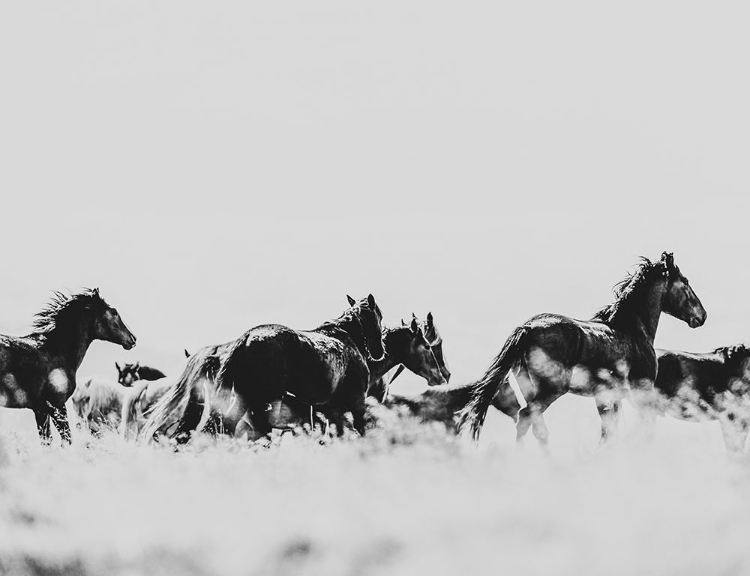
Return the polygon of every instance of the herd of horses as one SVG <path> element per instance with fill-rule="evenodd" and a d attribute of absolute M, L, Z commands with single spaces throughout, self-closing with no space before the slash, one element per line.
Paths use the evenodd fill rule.
<path fill-rule="evenodd" d="M 349 307 L 337 318 L 305 332 L 276 324 L 255 326 L 236 339 L 186 354 L 188 362 L 180 375 L 171 377 L 156 369 L 136 364 L 117 365 L 118 381 L 95 377 L 76 382 L 76 373 L 92 340 L 99 339 L 131 349 L 137 341 L 114 309 L 94 289 L 69 296 L 56 293 L 51 303 L 35 317 L 33 333 L 22 337 L 0 336 L 0 407 L 33 409 L 41 442 L 50 443 L 52 423 L 65 443 L 72 441 L 65 403 L 70 399 L 79 420 L 95 434 L 107 427 L 144 441 L 165 438 L 178 445 L 203 432 L 258 440 L 276 429 L 322 429 L 342 435 L 348 426 L 363 436 L 366 432 L 368 405 L 375 403 L 406 410 L 423 421 L 441 422 L 456 434 L 466 427 L 478 439 L 490 405 L 515 420 L 518 441 L 531 430 L 543 447 L 549 442 L 543 413 L 555 400 L 568 392 L 593 398 L 601 419 L 601 441 L 606 442 L 616 433 L 623 399 L 631 400 L 639 416 L 638 432 L 651 436 L 656 416 L 666 413 L 685 420 L 719 420 L 728 451 L 743 451 L 750 424 L 750 349 L 740 344 L 698 354 L 654 349 L 654 342 L 661 314 L 666 313 L 697 329 L 706 322 L 706 310 L 669 252 L 654 262 L 644 259 L 615 289 L 615 301 L 584 322 L 556 314 L 539 314 L 516 328 L 479 381 L 452 386 L 440 335 L 431 312 L 423 322 L 415 317 L 397 327 L 383 327 L 381 310 L 372 295 L 357 301 L 348 296 Z M 425 379 L 429 387 L 419 396 L 405 397 L 390 393 L 391 384 L 404 368 Z"/>

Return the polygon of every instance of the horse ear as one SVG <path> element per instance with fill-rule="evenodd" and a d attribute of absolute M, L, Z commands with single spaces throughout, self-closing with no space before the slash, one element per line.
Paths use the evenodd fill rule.
<path fill-rule="evenodd" d="M 427 324 L 428 326 L 432 326 L 433 324 L 433 316 L 431 312 L 428 312 L 426 320 L 427 320 Z"/>
<path fill-rule="evenodd" d="M 140 367 L 140 362 L 138 362 L 140 361 L 136 362 L 133 368 L 137 371 Z"/>
<path fill-rule="evenodd" d="M 406 322 L 402 319 L 404 318 L 401 319 L 401 324 L 402 326 L 406 326 Z"/>
<path fill-rule="evenodd" d="M 674 266 L 674 260 L 673 253 L 662 252 L 662 261 L 670 268 Z"/>
<path fill-rule="evenodd" d="M 374 309 L 376 305 L 374 297 L 371 293 L 370 295 L 369 293 L 367 301 L 370 308 Z"/>
<path fill-rule="evenodd" d="M 347 299 L 350 306 L 354 306 L 356 303 L 356 301 L 349 295 L 347 295 Z"/>
<path fill-rule="evenodd" d="M 99 297 L 100 297 L 99 288 L 97 287 L 95 288 L 94 288 L 92 292 L 94 296 Z"/>
<path fill-rule="evenodd" d="M 120 366 L 118 362 L 115 362 L 115 365 L 118 371 L 118 373 L 120 373 L 122 372 L 122 368 Z"/>
<path fill-rule="evenodd" d="M 418 323 L 416 317 L 413 317 L 410 326 L 411 331 L 416 334 L 418 332 L 419 328 Z"/>
<path fill-rule="evenodd" d="M 191 355 L 186 348 L 185 350 L 184 348 L 184 353 L 186 358 L 189 358 Z"/>

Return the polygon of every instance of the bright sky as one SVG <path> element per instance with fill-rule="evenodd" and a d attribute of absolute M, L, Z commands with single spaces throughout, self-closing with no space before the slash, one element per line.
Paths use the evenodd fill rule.
<path fill-rule="evenodd" d="M 5 2 L 0 7 L 0 187 L 3 199 L 4 271 L 0 295 L 0 332 L 23 335 L 52 290 L 99 286 L 139 339 L 130 353 L 110 344 L 94 343 L 78 375 L 115 375 L 113 361 L 142 361 L 173 372 L 183 365 L 182 351 L 235 338 L 254 325 L 271 322 L 307 329 L 342 313 L 348 292 L 357 298 L 373 292 L 391 324 L 412 313 L 434 312 L 456 384 L 480 376 L 513 327 L 538 312 L 559 312 L 584 319 L 612 300 L 611 289 L 642 255 L 655 258 L 670 250 L 709 311 L 707 325 L 696 331 L 670 318 L 662 320 L 656 345 L 697 351 L 748 340 L 748 193 L 750 186 L 750 98 L 748 8 L 741 3 L 649 2 L 583 2 L 303 1 L 271 2 L 170 0 L 158 2 Z"/>

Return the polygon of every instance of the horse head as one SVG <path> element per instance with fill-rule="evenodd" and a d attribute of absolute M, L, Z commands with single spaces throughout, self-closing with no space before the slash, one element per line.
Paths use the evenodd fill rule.
<path fill-rule="evenodd" d="M 660 261 L 663 266 L 667 284 L 666 291 L 662 303 L 662 308 L 664 312 L 686 323 L 692 328 L 700 327 L 705 323 L 707 314 L 700 300 L 686 278 L 675 264 L 673 254 L 664 252 Z"/>
<path fill-rule="evenodd" d="M 408 329 L 409 337 L 408 344 L 403 352 L 402 363 L 406 368 L 425 379 L 430 387 L 447 383 L 441 370 L 440 365 L 434 354 L 433 350 L 420 325 L 414 315 Z"/>
<path fill-rule="evenodd" d="M 444 355 L 443 348 L 443 340 L 434 323 L 434 319 L 432 313 L 428 312 L 426 320 L 423 326 L 425 337 L 430 346 L 444 379 L 446 383 L 450 381 L 451 373 L 447 366 L 447 362 Z"/>
<path fill-rule="evenodd" d="M 360 323 L 367 351 L 373 360 L 380 360 L 384 357 L 385 351 L 385 346 L 383 341 L 382 324 L 382 313 L 372 294 L 358 302 L 350 296 L 346 295 L 350 306 L 354 309 Z"/>
<path fill-rule="evenodd" d="M 118 371 L 118 383 L 126 387 L 132 386 L 134 382 L 140 379 L 139 372 L 140 366 L 140 362 L 132 363 L 126 363 L 122 367 L 116 362 L 115 364 Z"/>
<path fill-rule="evenodd" d="M 117 310 L 106 303 L 101 297 L 98 288 L 92 291 L 92 310 L 94 311 L 93 326 L 93 337 L 97 339 L 119 344 L 126 350 L 132 349 L 136 343 L 136 338 L 124 323 Z"/>

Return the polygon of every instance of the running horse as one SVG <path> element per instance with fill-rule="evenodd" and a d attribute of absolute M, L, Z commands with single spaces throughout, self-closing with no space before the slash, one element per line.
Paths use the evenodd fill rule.
<path fill-rule="evenodd" d="M 66 444 L 71 442 L 70 429 L 65 404 L 76 387 L 76 373 L 92 341 L 101 340 L 118 344 L 128 351 L 135 346 L 136 338 L 124 324 L 118 312 L 103 300 L 98 289 L 87 289 L 70 297 L 55 291 L 53 298 L 44 310 L 36 315 L 31 334 L 21 337 L 0 335 L 0 406 L 10 408 L 26 408 L 34 410 L 39 435 L 43 444 L 51 443 L 50 418 Z"/>
<path fill-rule="evenodd" d="M 156 404 L 143 429 L 142 436 L 149 440 L 159 431 L 179 440 L 194 429 L 200 431 L 214 414 L 220 415 L 220 429 L 232 436 L 246 411 L 254 429 L 261 437 L 272 430 L 267 405 L 290 396 L 300 403 L 312 406 L 324 405 L 339 431 L 343 434 L 343 414 L 348 411 L 352 413 L 355 429 L 364 435 L 365 419 L 365 399 L 369 378 L 367 358 L 379 359 L 383 357 L 382 314 L 373 296 L 369 295 L 349 308 L 338 318 L 309 331 L 299 331 L 278 324 L 262 325 L 250 329 L 233 343 L 231 348 L 221 359 L 211 354 L 203 359 L 192 357 L 176 385 Z M 216 378 L 195 378 L 205 371 L 206 364 L 215 367 L 218 361 L 220 368 Z M 198 411 L 187 408 L 205 403 L 198 422 Z"/>
<path fill-rule="evenodd" d="M 533 317 L 514 330 L 482 378 L 474 384 L 472 398 L 462 412 L 459 427 L 470 424 L 473 437 L 478 439 L 489 406 L 499 392 L 506 414 L 517 417 L 517 440 L 522 439 L 530 428 L 543 447 L 548 444 L 548 433 L 543 416 L 544 411 L 558 398 L 568 392 L 594 397 L 602 421 L 601 436 L 604 442 L 615 432 L 621 399 L 628 394 L 637 406 L 647 433 L 652 431 L 656 413 L 653 404 L 657 362 L 653 344 L 661 313 L 669 314 L 695 328 L 704 325 L 706 312 L 687 279 L 675 264 L 673 254 L 664 252 L 659 261 L 652 262 L 644 257 L 635 271 L 615 287 L 615 302 L 599 311 L 591 321 L 583 321 L 556 314 L 542 314 Z M 507 377 L 512 370 L 528 405 L 521 409 Z"/>
<path fill-rule="evenodd" d="M 725 446 L 729 452 L 741 452 L 744 448 L 750 425 L 750 348 L 741 344 L 719 348 L 707 353 L 692 353 L 657 349 L 658 369 L 655 386 L 660 395 L 660 409 L 671 416 L 682 420 L 694 422 L 716 420 L 720 422 Z"/>

